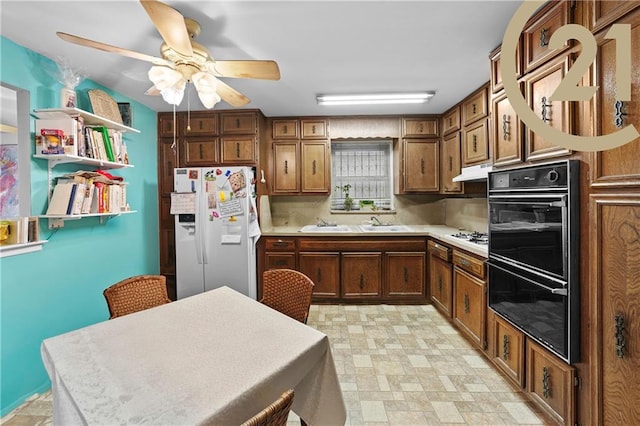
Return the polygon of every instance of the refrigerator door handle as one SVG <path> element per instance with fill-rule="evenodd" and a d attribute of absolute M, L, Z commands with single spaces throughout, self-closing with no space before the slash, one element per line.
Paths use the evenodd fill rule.
<path fill-rule="evenodd" d="M 202 228 L 200 223 L 202 214 L 200 206 L 200 191 L 196 190 L 195 199 L 196 207 L 195 216 L 194 226 L 195 224 L 195 240 L 196 258 L 198 264 L 202 264 L 203 262 L 202 244 L 201 237 L 201 228 Z"/>
<path fill-rule="evenodd" d="M 206 221 L 208 220 L 207 209 L 207 202 L 206 198 L 207 198 L 206 192 L 204 192 L 204 199 L 201 206 L 199 203 L 201 209 L 200 220 L 201 247 L 202 261 L 203 265 L 208 263 L 207 247 L 207 238 L 206 232 L 207 226 Z"/>

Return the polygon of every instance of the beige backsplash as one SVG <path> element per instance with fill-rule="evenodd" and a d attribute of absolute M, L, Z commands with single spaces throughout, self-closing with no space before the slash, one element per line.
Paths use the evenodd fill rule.
<path fill-rule="evenodd" d="M 265 229 L 275 226 L 302 226 L 316 223 L 318 217 L 341 224 L 352 225 L 359 224 L 368 219 L 373 215 L 379 216 L 384 221 L 406 225 L 443 224 L 458 228 L 486 232 L 487 228 L 487 209 L 486 198 L 474 198 L 442 199 L 438 196 L 420 195 L 395 196 L 396 213 L 386 213 L 380 212 L 364 214 L 360 213 L 330 213 L 330 197 L 318 196 L 261 196 L 260 205 L 261 226 Z"/>

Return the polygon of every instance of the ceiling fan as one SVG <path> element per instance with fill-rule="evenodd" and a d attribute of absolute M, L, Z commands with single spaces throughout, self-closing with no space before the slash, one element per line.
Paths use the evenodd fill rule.
<path fill-rule="evenodd" d="M 59 37 L 68 42 L 105 51 L 148 62 L 153 64 L 148 73 L 149 78 L 155 85 L 145 93 L 152 95 L 161 95 L 166 102 L 177 106 L 181 103 L 187 83 L 193 83 L 201 101 L 206 108 L 211 108 L 222 99 L 230 105 L 236 107 L 244 106 L 250 102 L 248 98 L 217 78 L 219 77 L 279 80 L 280 74 L 277 62 L 269 60 L 213 60 L 207 49 L 193 40 L 202 31 L 199 23 L 192 19 L 186 18 L 175 9 L 168 5 L 157 0 L 139 0 L 164 41 L 160 49 L 161 58 L 133 51 L 62 32 L 56 32 Z"/>

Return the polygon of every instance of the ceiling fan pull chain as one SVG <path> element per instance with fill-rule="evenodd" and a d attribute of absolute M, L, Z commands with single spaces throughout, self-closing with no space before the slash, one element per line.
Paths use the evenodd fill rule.
<path fill-rule="evenodd" d="M 174 103 L 173 105 L 173 142 L 171 146 L 172 151 L 174 152 L 174 155 L 176 155 L 176 130 L 177 126 L 176 117 L 176 107 Z"/>
<path fill-rule="evenodd" d="M 190 122 L 190 92 L 187 87 L 187 103 L 188 111 L 187 128 L 187 132 L 189 132 L 191 131 Z"/>

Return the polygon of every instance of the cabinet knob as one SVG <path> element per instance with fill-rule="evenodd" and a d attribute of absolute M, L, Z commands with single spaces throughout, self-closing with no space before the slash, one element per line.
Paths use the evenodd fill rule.
<path fill-rule="evenodd" d="M 316 125 L 312 125 L 311 132 L 312 134 L 316 134 Z"/>
<path fill-rule="evenodd" d="M 284 125 L 283 128 L 283 133 L 286 134 L 288 133 L 288 125 Z"/>
<path fill-rule="evenodd" d="M 472 146 L 473 152 L 477 152 L 477 135 L 473 134 L 475 135 L 472 135 L 472 142 L 473 148 Z"/>
<path fill-rule="evenodd" d="M 547 366 L 543 366 L 542 384 L 543 392 L 543 396 L 547 399 L 551 397 L 550 376 L 549 370 Z"/>
<path fill-rule="evenodd" d="M 321 268 L 318 268 L 317 271 L 317 281 L 319 282 L 323 281 L 322 280 Z"/>
<path fill-rule="evenodd" d="M 421 158 L 421 174 L 424 174 L 425 172 L 425 162 L 423 158 Z"/>
<path fill-rule="evenodd" d="M 240 144 L 238 143 L 236 143 L 236 152 L 237 158 L 240 158 Z"/>
<path fill-rule="evenodd" d="M 204 158 L 204 154 L 203 150 L 204 152 L 203 145 L 201 144 L 199 144 L 199 158 L 202 159 Z"/>
<path fill-rule="evenodd" d="M 509 356 L 509 336 L 506 334 L 504 334 L 503 337 L 503 358 L 506 362 L 508 360 Z"/>
<path fill-rule="evenodd" d="M 549 29 L 547 28 L 543 28 L 540 33 L 540 47 L 544 47 L 548 45 L 549 44 L 548 33 Z"/>
<path fill-rule="evenodd" d="M 404 276 L 404 280 L 405 284 L 408 284 L 409 278 L 408 268 L 407 267 L 403 267 Z"/>
<path fill-rule="evenodd" d="M 619 313 L 614 316 L 615 328 L 616 350 L 616 356 L 619 358 L 624 358 L 624 354 L 626 346 L 626 341 L 624 333 L 625 327 L 625 320 L 622 314 Z"/>
<path fill-rule="evenodd" d="M 312 163 L 312 174 L 315 175 L 316 175 L 317 167 L 316 169 L 316 164 L 317 160 L 314 159 Z"/>
<path fill-rule="evenodd" d="M 452 171 L 452 156 L 449 156 L 449 169 L 451 173 Z"/>
<path fill-rule="evenodd" d="M 472 105 L 472 113 L 475 114 L 476 114 L 476 105 L 474 102 Z"/>
<path fill-rule="evenodd" d="M 469 313 L 470 311 L 470 306 L 469 297 L 468 293 L 465 293 L 463 297 L 464 307 L 464 311 L 465 313 Z"/>
<path fill-rule="evenodd" d="M 547 98 L 543 96 L 541 99 L 541 119 L 544 123 L 548 122 L 552 120 L 548 117 L 548 111 L 547 109 L 552 107 L 552 104 L 547 104 Z"/>
<path fill-rule="evenodd" d="M 615 108 L 614 117 L 614 125 L 619 128 L 623 127 L 624 121 L 623 117 L 629 114 L 623 112 L 624 103 L 621 101 L 616 100 L 614 104 L 614 110 Z"/>
<path fill-rule="evenodd" d="M 361 290 L 364 288 L 364 278 L 363 274 L 360 274 L 359 286 Z"/>
<path fill-rule="evenodd" d="M 510 132 L 509 131 L 509 125 L 510 123 L 509 116 L 505 114 L 503 114 L 503 120 L 502 124 L 503 138 L 505 141 L 509 139 Z"/>
<path fill-rule="evenodd" d="M 288 160 L 285 160 L 284 163 L 284 173 L 287 174 L 288 174 Z"/>
<path fill-rule="evenodd" d="M 438 275 L 438 292 L 441 293 L 442 293 L 442 289 L 443 285 L 442 276 L 440 275 Z"/>
<path fill-rule="evenodd" d="M 241 125 L 240 119 L 236 119 L 236 126 L 238 129 L 242 126 Z"/>

